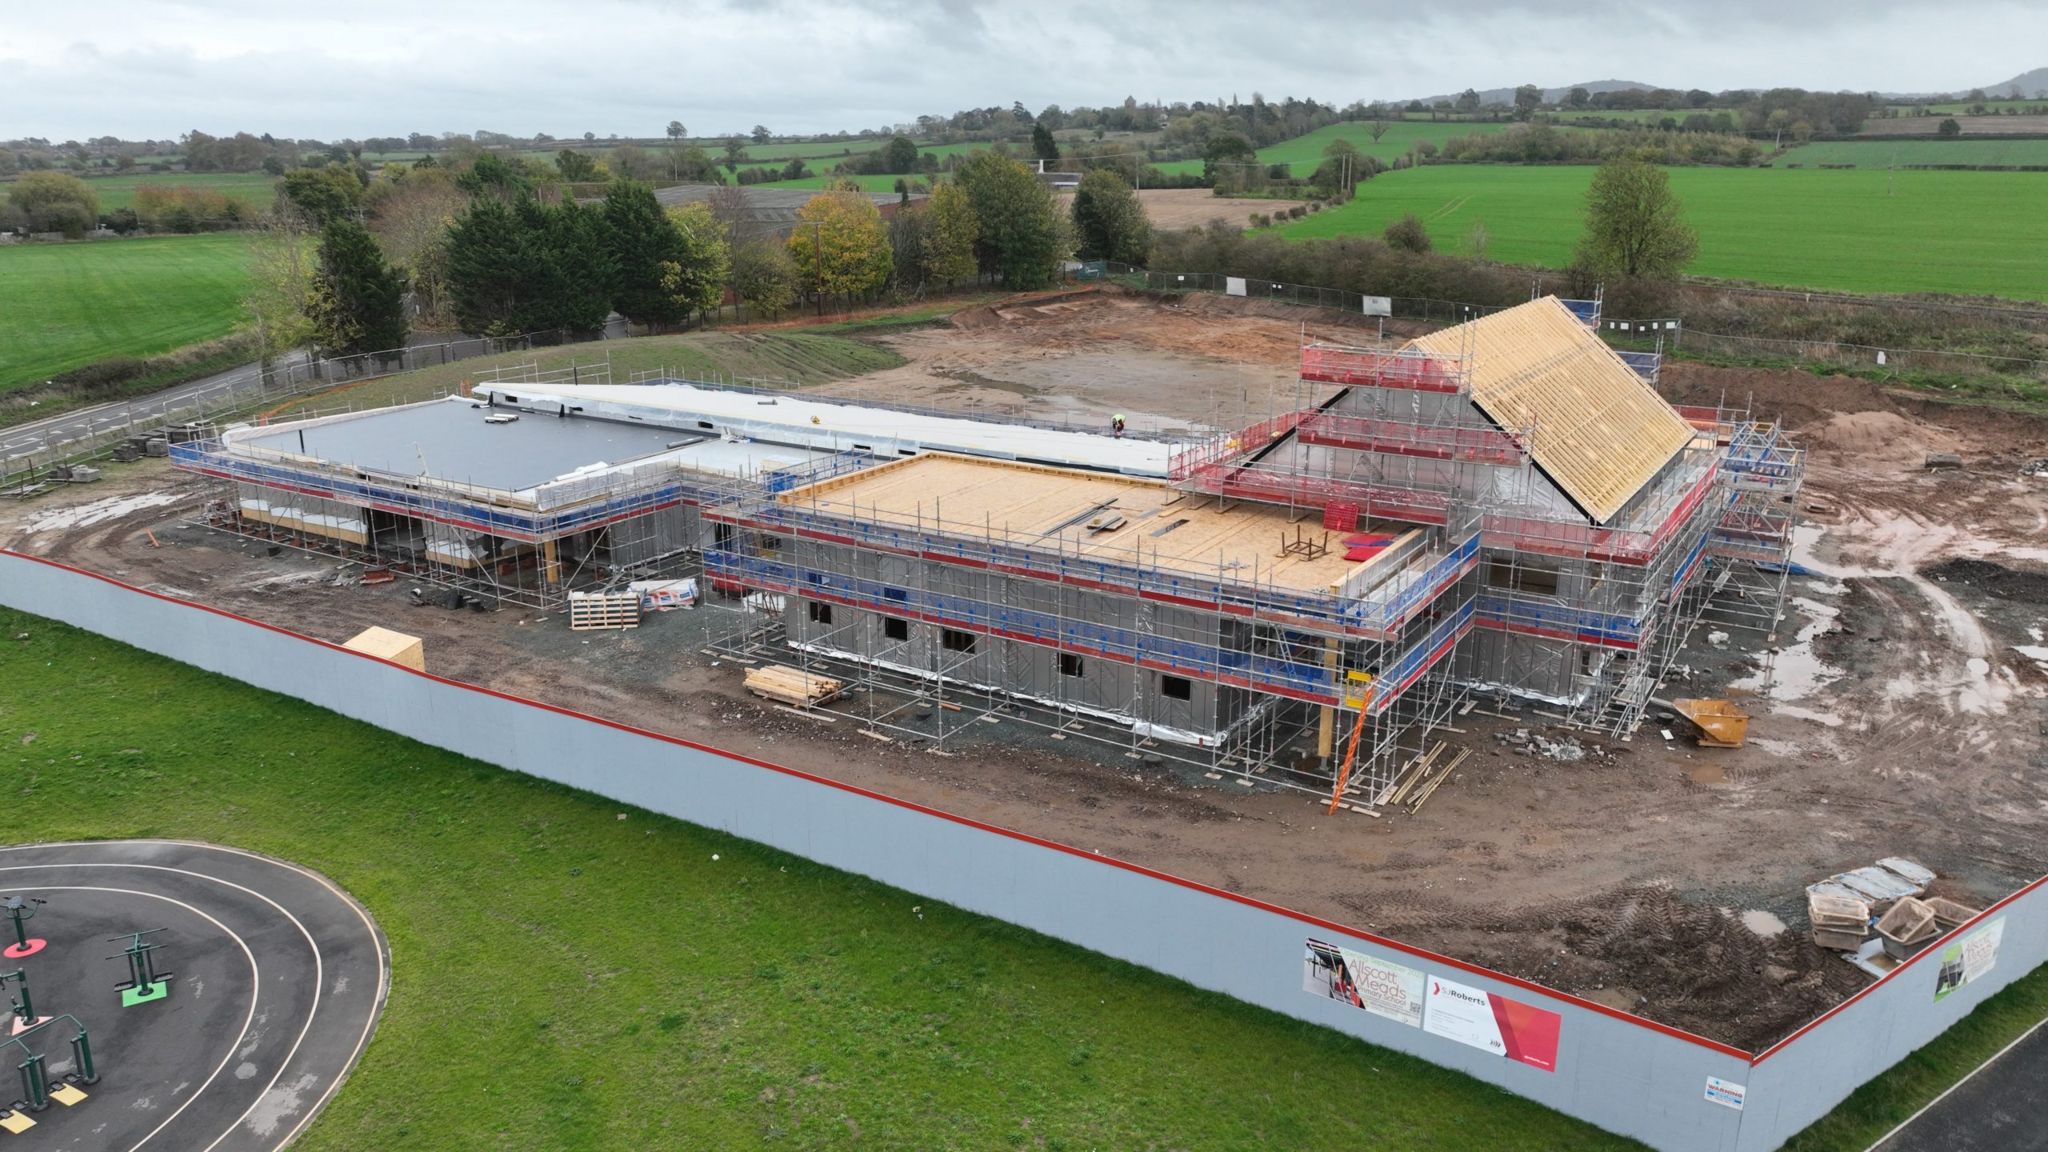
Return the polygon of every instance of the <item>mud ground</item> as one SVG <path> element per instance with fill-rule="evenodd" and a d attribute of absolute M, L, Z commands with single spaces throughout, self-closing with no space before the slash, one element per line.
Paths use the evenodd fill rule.
<path fill-rule="evenodd" d="M 1331 815 L 1299 793 L 1247 788 L 1075 740 L 1057 744 L 1014 723 L 975 724 L 942 755 L 860 736 L 861 699 L 833 724 L 771 708 L 743 694 L 740 667 L 702 651 L 731 615 L 711 608 L 658 615 L 631 633 L 584 635 L 530 609 L 478 613 L 411 607 L 407 584 L 355 587 L 344 564 L 226 536 L 192 525 L 214 485 L 151 461 L 110 469 L 107 480 L 0 509 L 0 545 L 65 561 L 333 641 L 376 622 L 422 635 L 435 673 L 676 734 L 1185 876 L 1500 969 L 1733 1044 L 1762 1047 L 1863 985 L 1866 977 L 1805 939 L 1803 885 L 1836 871 L 1903 854 L 1941 873 L 1940 893 L 1980 904 L 2048 871 L 2048 657 L 2038 658 L 2048 626 L 2048 480 L 2021 476 L 2023 463 L 2048 455 L 2048 428 L 2038 421 L 1895 394 L 1865 382 L 1673 365 L 1663 389 L 1681 403 L 1752 400 L 1758 412 L 1779 416 L 1811 451 L 1797 576 L 1774 653 L 1698 630 L 1667 693 L 1748 697 L 1754 715 L 1746 748 L 1704 751 L 1652 721 L 1627 743 L 1577 736 L 1594 754 L 1563 764 L 1523 754 L 1497 737 L 1516 728 L 1562 736 L 1534 715 L 1468 714 L 1452 739 L 1473 753 L 1419 814 Z M 1054 418 L 1143 413 L 1164 429 L 1226 424 L 1292 405 L 1299 387 L 1289 366 L 1303 334 L 1359 338 L 1339 317 L 1285 306 L 1210 299 L 1180 307 L 1106 296 L 965 316 L 960 324 L 887 337 L 911 363 L 828 390 Z M 1770 937 L 1746 927 L 1740 914 L 1763 911 L 1790 926 Z M 1961 451 L 1962 470 L 1926 472 L 1927 451 Z"/>

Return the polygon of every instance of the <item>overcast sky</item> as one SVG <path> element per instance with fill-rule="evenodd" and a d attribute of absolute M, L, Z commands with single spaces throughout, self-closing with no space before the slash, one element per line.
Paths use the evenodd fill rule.
<path fill-rule="evenodd" d="M 1108 104 L 1130 95 L 1167 101 L 1295 94 L 1341 103 L 1535 83 L 1550 86 L 1613 78 L 1712 90 L 1783 85 L 1828 89 L 1946 90 L 1993 84 L 2048 62 L 2048 2 L 1975 3 L 1951 17 L 1922 0 L 1720 0 L 1716 3 L 1472 0 L 1432 5 L 1371 0 L 1032 0 L 883 0 L 687 3 L 674 0 L 328 0 L 100 0 L 90 5 L 13 3 L 0 21 L 0 136 L 169 138 L 193 128 L 324 138 L 486 129 L 514 133 L 657 135 L 675 117 L 695 135 L 724 135 L 762 122 L 779 133 L 861 129 L 979 105 Z"/>

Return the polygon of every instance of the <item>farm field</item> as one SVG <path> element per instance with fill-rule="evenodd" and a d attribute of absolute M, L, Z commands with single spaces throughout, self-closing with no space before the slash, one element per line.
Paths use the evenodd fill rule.
<path fill-rule="evenodd" d="M 1307 176 L 1322 162 L 1324 149 L 1337 139 L 1347 139 L 1362 153 L 1390 161 L 1425 141 L 1436 143 L 1462 136 L 1499 133 L 1512 125 L 1503 122 L 1402 120 L 1390 122 L 1385 135 L 1376 144 L 1371 137 L 1368 123 L 1346 122 L 1326 126 L 1306 135 L 1260 149 L 1256 155 L 1262 164 L 1291 164 L 1295 176 Z M 1204 164 L 1200 159 L 1158 164 L 1165 173 L 1200 173 Z"/>
<path fill-rule="evenodd" d="M 851 177 L 866 191 L 881 193 L 893 192 L 896 180 L 915 181 L 929 179 L 925 176 L 914 174 L 909 176 L 886 175 L 855 175 Z M 844 178 L 825 173 L 816 173 L 794 181 L 774 181 L 759 186 L 781 189 L 821 189 L 834 180 Z"/>
<path fill-rule="evenodd" d="M 1948 140 L 1835 140 L 1809 143 L 1780 153 L 1769 162 L 1774 167 L 1854 164 L 1860 168 L 1885 168 L 1892 165 L 2048 166 L 2048 137 L 2029 139 L 1971 139 L 1966 137 Z"/>
<path fill-rule="evenodd" d="M 1689 273 L 1794 287 L 1876 293 L 1940 292 L 1996 295 L 2019 300 L 2048 300 L 2048 270 L 2036 257 L 2048 238 L 2048 174 L 1932 171 L 1848 171 L 1682 168 L 1671 170 L 1671 182 L 1700 238 L 1700 253 Z M 1438 165 L 1384 175 L 1363 185 L 1353 203 L 1284 226 L 1287 236 L 1375 235 L 1406 212 L 1422 217 L 1440 249 L 1465 252 L 1474 224 L 1484 221 L 1492 260 L 1557 267 L 1568 263 L 1582 225 L 1585 193 L 1594 168 Z"/>
<path fill-rule="evenodd" d="M 55 375 L 116 356 L 145 356 L 229 334 L 243 322 L 241 300 L 248 284 L 248 240 L 234 233 L 0 247 L 0 393 L 39 383 Z"/>
<path fill-rule="evenodd" d="M 0 744 L 23 787 L 66 801 L 25 808 L 13 834 L 20 840 L 123 837 L 204 839 L 276 855 L 324 872 L 366 905 L 390 938 L 393 992 L 376 1034 L 345 1088 L 294 1146 L 312 1152 L 367 1148 L 610 1150 L 624 1148 L 1181 1148 L 1617 1149 L 1639 1147 L 1468 1078 L 769 849 L 444 753 L 329 713 L 27 615 L 0 609 Z M 1219 1098 L 1249 1067 L 1260 1070 L 1258 1090 Z"/>
<path fill-rule="evenodd" d="M 166 186 L 185 185 L 209 188 L 246 202 L 254 207 L 267 208 L 273 199 L 276 178 L 264 173 L 200 173 L 169 172 L 135 174 L 88 178 L 87 183 L 98 194 L 102 213 L 132 206 L 137 188 L 151 184 Z"/>

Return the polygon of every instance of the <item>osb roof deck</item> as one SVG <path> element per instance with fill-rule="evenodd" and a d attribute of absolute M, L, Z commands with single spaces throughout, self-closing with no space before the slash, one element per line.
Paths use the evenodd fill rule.
<path fill-rule="evenodd" d="M 1188 497 L 1159 481 L 929 452 L 794 490 L 777 498 L 785 505 L 876 523 L 917 526 L 971 539 L 992 535 L 1000 542 L 1114 563 L 1322 595 L 1378 561 L 1345 561 L 1342 533 L 1328 532 L 1314 519 L 1291 524 L 1284 509 L 1240 504 L 1225 511 L 1204 498 Z M 1316 558 L 1281 554 L 1282 543 L 1295 540 L 1297 534 L 1330 549 Z M 1123 522 L 1112 530 L 1091 531 L 1089 521 L 1100 516 L 1121 516 Z M 1391 545 L 1379 555 L 1390 558 L 1396 550 Z M 1404 538 L 1416 530 L 1394 528 Z"/>
<path fill-rule="evenodd" d="M 1411 346 L 1443 356 L 1469 355 L 1473 402 L 1510 433 L 1525 436 L 1532 459 L 1595 523 L 1606 524 L 1693 439 L 1693 428 L 1556 297 L 1546 297 L 1415 340 Z"/>

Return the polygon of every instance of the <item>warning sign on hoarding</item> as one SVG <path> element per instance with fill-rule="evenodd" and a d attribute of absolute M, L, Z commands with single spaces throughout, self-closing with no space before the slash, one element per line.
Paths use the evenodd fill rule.
<path fill-rule="evenodd" d="M 1957 989 L 1991 971 L 1995 964 L 1997 951 L 2002 939 L 2003 921 L 2002 916 L 1963 936 L 1960 940 L 1945 947 L 1940 954 L 1934 998 L 1939 1001 Z"/>
<path fill-rule="evenodd" d="M 1243 297 L 1247 295 L 1247 288 L 1246 279 L 1239 277 L 1226 277 L 1226 295 Z"/>
<path fill-rule="evenodd" d="M 1422 1024 L 1424 973 L 1380 957 L 1315 940 L 1308 940 L 1304 960 L 1304 990 L 1319 996 L 1341 1000 L 1380 1016 L 1417 1028 Z"/>
<path fill-rule="evenodd" d="M 1555 1071 L 1561 1022 L 1560 1015 L 1434 975 L 1429 976 L 1423 1030 L 1548 1071 Z"/>
<path fill-rule="evenodd" d="M 1746 1090 L 1745 1084 L 1728 1081 L 1718 1077 L 1707 1076 L 1704 1097 L 1706 1101 L 1718 1104 L 1739 1111 L 1743 1109 Z"/>

